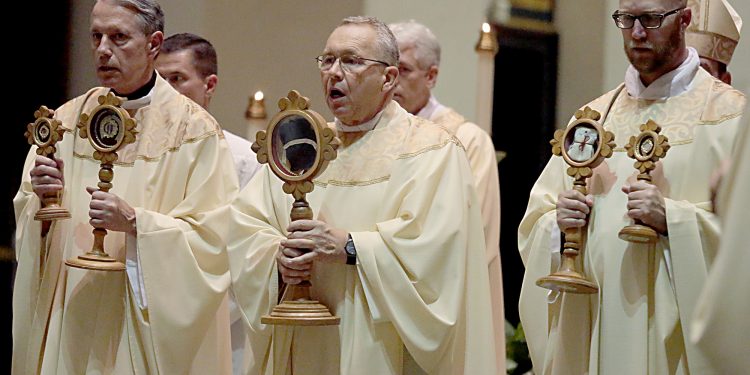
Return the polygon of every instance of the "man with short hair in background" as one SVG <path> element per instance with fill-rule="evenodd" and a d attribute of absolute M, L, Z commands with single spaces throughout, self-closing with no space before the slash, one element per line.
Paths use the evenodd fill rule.
<path fill-rule="evenodd" d="M 179 33 L 165 39 L 161 50 L 155 62 L 157 71 L 179 92 L 197 103 L 207 110 L 218 83 L 218 71 L 217 54 L 212 44 L 207 40 L 197 35 L 189 33 Z M 250 142 L 224 129 L 223 131 L 224 136 L 231 149 L 240 185 L 242 189 L 260 168 Z"/>

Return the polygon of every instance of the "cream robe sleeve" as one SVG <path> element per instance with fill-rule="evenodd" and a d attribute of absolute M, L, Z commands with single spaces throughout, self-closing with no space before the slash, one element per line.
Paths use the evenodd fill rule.
<path fill-rule="evenodd" d="M 352 233 L 358 256 L 359 274 L 363 285 L 369 292 L 381 316 L 374 316 L 375 321 L 388 321 L 393 324 L 407 349 L 418 364 L 429 373 L 496 374 L 494 342 L 492 333 L 488 278 L 481 221 L 473 187 L 473 179 L 462 150 L 453 142 L 428 152 L 423 156 L 406 157 L 396 161 L 385 195 L 384 211 L 396 214 L 376 224 L 377 231 Z"/>
<path fill-rule="evenodd" d="M 483 221 L 488 262 L 499 256 L 500 220 L 500 192 L 498 170 L 495 154 L 495 148 L 490 137 L 476 125 L 470 126 L 465 125 L 458 128 L 456 135 L 464 144 L 474 180 Z"/>
<path fill-rule="evenodd" d="M 710 206 L 710 196 L 707 182 L 713 170 L 718 166 L 720 161 L 729 157 L 739 124 L 736 118 L 717 125 L 704 125 L 696 126 L 694 131 L 693 148 L 679 167 L 691 172 L 682 173 L 684 180 L 671 181 L 673 198 L 665 196 L 666 216 L 668 231 L 667 237 L 662 237 L 665 253 L 669 255 L 668 265 L 679 310 L 680 322 L 684 335 L 688 361 L 691 371 L 708 372 L 709 365 L 704 355 L 689 341 L 692 334 L 691 321 L 698 303 L 699 295 L 707 280 L 708 274 L 719 247 L 721 228 Z M 669 152 L 664 162 L 669 163 Z M 671 166 L 667 163 L 665 169 Z"/>
<path fill-rule="evenodd" d="M 265 372 L 265 366 L 273 366 L 270 362 L 270 348 L 273 326 L 261 324 L 260 319 L 262 315 L 268 314 L 276 304 L 279 294 L 278 279 L 275 258 L 276 251 L 280 242 L 285 236 L 284 230 L 289 221 L 287 217 L 292 203 L 291 197 L 283 192 L 281 182 L 271 171 L 267 165 L 263 165 L 224 213 L 230 220 L 227 242 L 232 280 L 232 284 L 236 300 L 247 323 L 246 330 L 249 344 L 247 354 L 248 374 L 259 374 Z"/>
<path fill-rule="evenodd" d="M 188 373 L 191 363 L 184 358 L 192 358 L 197 351 L 205 333 L 214 320 L 216 312 L 223 299 L 230 284 L 227 256 L 221 234 L 211 230 L 205 224 L 207 213 L 227 204 L 236 195 L 237 181 L 227 145 L 217 134 L 194 144 L 182 144 L 180 152 L 170 153 L 164 157 L 176 159 L 168 162 L 161 180 L 167 185 L 173 174 L 188 174 L 187 186 L 176 189 L 156 189 L 154 193 L 173 194 L 182 194 L 184 198 L 179 204 L 163 213 L 136 207 L 137 241 L 138 258 L 148 304 L 148 316 L 157 363 L 161 373 Z M 175 176 L 176 181 L 184 178 Z"/>
<path fill-rule="evenodd" d="M 462 150 L 455 143 L 449 143 L 436 150 L 427 151 L 431 157 L 415 156 L 397 160 L 386 191 L 383 212 L 394 212 L 396 217 L 386 218 L 376 224 L 377 231 L 351 233 L 358 252 L 358 265 L 361 281 L 377 306 L 380 316 L 372 317 L 377 321 L 393 323 L 411 356 L 429 373 L 495 374 L 494 342 L 492 338 L 488 280 L 481 223 L 470 171 Z M 270 328 L 260 324 L 260 316 L 269 312 L 278 297 L 275 254 L 292 199 L 282 192 L 275 176 L 265 166 L 246 188 L 254 193 L 242 193 L 231 207 L 232 221 L 245 230 L 233 230 L 229 248 L 232 275 L 237 298 L 250 325 L 249 334 L 255 363 L 250 369 L 258 369 L 269 359 Z"/>
<path fill-rule="evenodd" d="M 34 220 L 34 215 L 41 207 L 40 199 L 32 190 L 29 173 L 34 164 L 36 153 L 36 146 L 32 146 L 26 158 L 20 187 L 13 201 L 14 205 L 16 224 L 15 241 L 16 259 L 19 264 L 34 264 L 30 267 L 31 277 L 16 277 L 14 281 L 14 287 L 16 291 L 13 295 L 14 317 L 13 333 L 14 341 L 13 356 L 14 366 L 18 367 L 21 360 L 25 360 L 28 354 L 27 333 L 23 332 L 16 332 L 16 327 L 32 327 L 33 313 L 36 309 L 40 299 L 30 300 L 22 297 L 23 292 L 37 297 L 40 293 L 38 280 L 40 280 L 43 273 L 44 259 L 40 249 L 43 242 L 41 235 L 42 226 L 40 221 Z M 53 291 L 44 291 L 48 294 Z"/>
<path fill-rule="evenodd" d="M 464 144 L 468 160 L 472 171 L 474 182 L 484 226 L 486 257 L 489 275 L 493 321 L 496 346 L 496 360 L 498 371 L 505 371 L 506 366 L 505 331 L 505 319 L 502 271 L 499 243 L 500 239 L 501 211 L 500 186 L 495 148 L 491 138 L 486 132 L 473 123 L 467 123 L 457 128 L 456 137 Z"/>
<path fill-rule="evenodd" d="M 29 174 L 34 165 L 36 156 L 36 146 L 32 146 L 28 153 L 24 164 L 21 184 L 17 193 L 13 200 L 17 230 L 15 234 L 16 252 L 16 257 L 18 261 L 22 255 L 18 251 L 22 248 L 17 244 L 24 244 L 28 241 L 34 241 L 37 245 L 31 244 L 32 248 L 39 248 L 40 243 L 41 225 L 41 221 L 34 220 L 33 218 L 36 213 L 41 207 L 41 202 L 38 196 L 33 192 Z"/>
<path fill-rule="evenodd" d="M 551 240 L 560 238 L 554 231 L 559 231 L 556 222 L 556 205 L 559 192 L 572 188 L 572 179 L 565 174 L 567 166 L 561 157 L 553 156 L 532 188 L 528 206 L 518 230 L 518 246 L 525 269 L 519 304 L 519 310 L 530 355 L 535 368 L 540 372 L 547 358 L 553 358 L 555 350 L 554 341 L 547 338 L 555 334 L 554 321 L 548 321 L 556 305 L 547 304 L 548 298 L 555 298 L 549 291 L 536 285 L 537 280 L 555 270 L 552 261 L 560 247 L 559 243 L 552 244 Z"/>
<path fill-rule="evenodd" d="M 750 128 L 745 120 L 732 159 L 732 167 L 722 182 L 722 187 L 718 198 L 723 229 L 718 255 L 712 267 L 696 308 L 692 329 L 692 339 L 712 364 L 712 373 L 721 374 L 740 374 L 750 369 L 750 357 L 747 350 L 750 334 L 750 320 L 747 315 L 750 310 L 750 302 L 745 289 L 750 283 L 750 249 L 747 231 L 747 224 L 750 220 L 750 215 L 747 192 L 750 191 Z"/>
<path fill-rule="evenodd" d="M 40 320 L 34 315 L 38 311 L 49 312 L 53 303 L 52 297 L 55 293 L 54 288 L 39 288 L 41 279 L 45 273 L 45 268 L 58 269 L 66 266 L 62 264 L 51 264 L 48 260 L 50 251 L 60 250 L 50 250 L 47 241 L 48 237 L 41 237 L 42 226 L 40 221 L 34 220 L 34 216 L 41 207 L 41 201 L 33 191 L 29 174 L 35 163 L 37 146 L 31 146 L 24 164 L 20 186 L 13 200 L 16 222 L 15 241 L 16 259 L 19 266 L 14 283 L 13 306 L 14 313 L 13 334 L 14 339 L 13 358 L 14 369 L 38 371 L 36 367 L 27 365 L 29 356 L 38 356 L 38 353 L 30 353 L 29 342 L 35 339 L 27 332 L 15 332 L 17 326 L 33 330 Z M 62 120 L 64 126 L 67 122 L 76 123 L 72 119 L 79 113 L 74 110 L 83 104 L 84 99 L 80 97 L 66 103 L 55 111 L 55 118 Z M 64 144 L 72 142 L 72 132 L 65 132 L 62 139 L 57 145 L 56 157 L 66 159 L 60 155 Z M 61 195 L 62 206 L 65 207 L 65 190 Z M 54 221 L 47 232 L 51 234 L 55 227 Z M 42 345 L 35 342 L 30 345 L 35 348 Z M 60 115 L 69 114 L 66 118 Z M 24 277 L 25 272 L 28 276 Z"/>

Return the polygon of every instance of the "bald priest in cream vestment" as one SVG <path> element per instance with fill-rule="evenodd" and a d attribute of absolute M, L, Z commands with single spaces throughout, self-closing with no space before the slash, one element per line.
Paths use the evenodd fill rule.
<path fill-rule="evenodd" d="M 422 374 L 496 374 L 489 286 L 481 219 L 470 168 L 459 140 L 444 129 L 408 113 L 391 99 L 397 73 L 398 50 L 392 35 L 382 22 L 366 17 L 350 17 L 333 31 L 318 61 L 329 107 L 337 119 L 331 126 L 342 141 L 337 157 L 314 182 L 314 190 L 306 195 L 316 219 L 290 222 L 289 215 L 294 198 L 283 192 L 280 180 L 265 166 L 231 205 L 232 230 L 229 245 L 231 272 L 237 300 L 246 316 L 255 371 L 270 374 L 343 374 L 347 375 Z M 292 274 L 288 269 L 295 259 L 317 255 L 312 271 L 312 295 L 342 319 L 339 326 L 315 327 L 276 327 L 260 324 L 261 315 L 269 313 L 278 300 L 279 271 L 286 281 Z M 306 254 L 289 258 L 292 243 L 301 243 L 305 235 L 316 241 L 341 231 L 350 234 L 356 257 L 333 261 L 339 255 L 323 255 L 323 251 L 343 255 L 343 244 L 332 243 L 324 249 L 316 247 Z M 387 52 L 375 41 L 378 34 L 389 43 Z M 405 369 L 408 356 L 419 367 Z M 339 56 L 350 53 L 370 60 Z"/>
<path fill-rule="evenodd" d="M 229 246 L 237 299 L 250 320 L 250 332 L 273 340 L 277 355 L 282 355 L 292 347 L 294 374 L 400 374 L 400 359 L 409 354 L 429 374 L 461 374 L 465 365 L 467 374 L 495 374 L 489 295 L 480 220 L 471 184 L 472 180 L 468 165 L 458 157 L 462 154 L 458 141 L 432 124 L 409 115 L 394 102 L 387 106 L 376 128 L 357 142 L 339 150 L 339 156 L 315 182 L 315 190 L 306 196 L 316 217 L 351 230 L 359 258 L 357 266 L 316 263 L 311 281 L 313 296 L 342 318 L 340 327 L 304 327 L 293 329 L 275 328 L 260 324 L 259 316 L 268 313 L 275 304 L 278 290 L 274 254 L 289 222 L 289 211 L 294 199 L 282 191 L 281 184 L 268 168 L 262 169 L 232 207 L 232 219 L 240 223 L 240 227 L 231 230 L 233 236 L 248 236 L 241 242 Z M 286 367 L 285 359 L 277 359 L 276 370 Z M 254 353 L 260 347 L 251 342 Z"/>

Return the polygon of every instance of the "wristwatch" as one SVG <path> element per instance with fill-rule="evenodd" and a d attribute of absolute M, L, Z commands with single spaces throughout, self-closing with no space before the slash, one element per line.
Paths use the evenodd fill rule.
<path fill-rule="evenodd" d="M 348 237 L 347 241 L 345 245 L 345 251 L 347 256 L 346 260 L 346 264 L 349 265 L 355 265 L 357 257 L 356 256 L 356 249 L 351 234 L 349 234 Z"/>

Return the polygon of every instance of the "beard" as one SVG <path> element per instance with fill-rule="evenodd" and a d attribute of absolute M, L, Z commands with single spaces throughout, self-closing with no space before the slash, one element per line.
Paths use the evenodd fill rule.
<path fill-rule="evenodd" d="M 680 28 L 675 28 L 668 40 L 665 44 L 655 45 L 648 41 L 640 43 L 632 40 L 625 43 L 625 51 L 629 61 L 638 72 L 642 74 L 648 74 L 660 71 L 674 61 L 675 55 L 682 45 L 683 37 Z M 651 56 L 640 55 L 633 49 L 642 48 L 650 49 L 653 52 Z"/>

